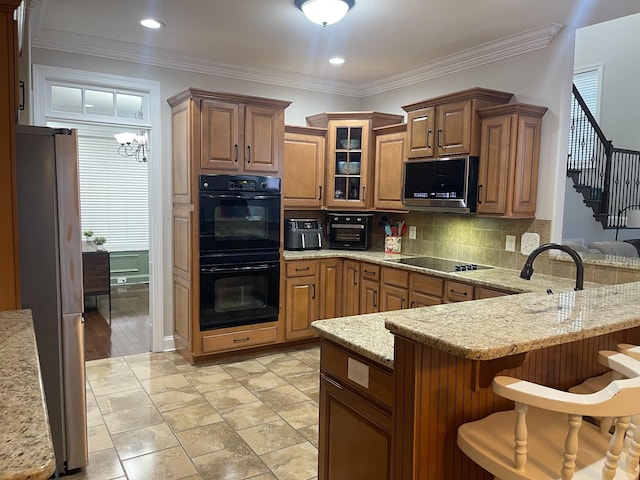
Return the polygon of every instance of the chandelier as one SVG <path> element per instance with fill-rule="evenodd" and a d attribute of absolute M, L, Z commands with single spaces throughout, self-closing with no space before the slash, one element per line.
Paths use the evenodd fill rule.
<path fill-rule="evenodd" d="M 346 14 L 354 5 L 354 0 L 295 0 L 296 5 L 305 15 L 308 19 L 317 24 L 324 26 L 335 23 L 342 19 Z"/>
<path fill-rule="evenodd" d="M 134 157 L 139 162 L 147 163 L 148 141 L 145 131 L 139 134 L 128 132 L 122 132 L 124 133 L 114 134 L 115 139 L 120 145 L 118 152 L 121 157 Z"/>

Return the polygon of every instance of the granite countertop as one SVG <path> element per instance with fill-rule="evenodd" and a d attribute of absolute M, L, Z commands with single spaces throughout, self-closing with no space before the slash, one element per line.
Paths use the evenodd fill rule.
<path fill-rule="evenodd" d="M 0 440 L 0 480 L 31 480 L 48 479 L 55 471 L 55 459 L 41 379 L 35 335 L 31 313 L 28 309 L 15 311 L 0 311 L 0 329 L 3 333 L 0 344 L 3 360 L 0 367 Z"/>
<path fill-rule="evenodd" d="M 394 260 L 417 255 L 389 255 L 381 252 L 333 250 L 316 250 L 299 252 L 285 251 L 284 260 L 295 260 L 337 257 L 365 261 L 514 293 L 521 294 L 489 299 L 315 321 L 312 325 L 321 335 L 386 366 L 393 367 L 393 334 L 399 334 L 465 358 L 486 360 L 553 345 L 626 328 L 640 324 L 640 313 L 636 314 L 632 305 L 634 296 L 640 293 L 640 283 L 605 287 L 594 283 L 585 283 L 586 291 L 574 292 L 575 280 L 536 274 L 528 281 L 519 278 L 519 271 L 500 268 L 462 272 L 442 272 L 398 263 Z M 550 288 L 554 295 L 546 294 Z"/>
<path fill-rule="evenodd" d="M 337 257 L 369 262 L 400 269 L 427 274 L 445 279 L 470 283 L 478 286 L 496 289 L 511 293 L 522 293 L 535 292 L 546 293 L 547 289 L 557 292 L 572 290 L 575 286 L 575 280 L 535 273 L 529 281 L 519 278 L 519 271 L 495 267 L 484 270 L 457 272 L 446 272 L 398 263 L 398 259 L 416 257 L 420 255 L 392 254 L 387 254 L 383 252 L 322 249 L 320 250 L 294 251 L 284 251 L 284 260 L 296 260 L 330 258 Z M 586 282 L 585 289 L 597 286 L 599 284 Z"/>

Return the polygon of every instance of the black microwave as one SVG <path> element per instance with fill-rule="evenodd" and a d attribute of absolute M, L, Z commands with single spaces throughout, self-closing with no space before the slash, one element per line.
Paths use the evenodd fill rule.
<path fill-rule="evenodd" d="M 478 192 L 478 156 L 463 156 L 461 157 L 437 158 L 407 161 L 404 164 L 403 187 L 403 206 L 409 210 L 428 210 L 432 211 L 466 213 L 475 212 Z"/>

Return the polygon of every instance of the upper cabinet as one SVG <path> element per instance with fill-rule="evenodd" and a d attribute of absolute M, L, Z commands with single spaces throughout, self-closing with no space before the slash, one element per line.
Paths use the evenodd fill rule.
<path fill-rule="evenodd" d="M 374 129 L 375 147 L 375 170 L 374 207 L 379 210 L 402 210 L 403 163 L 405 159 L 407 124 L 399 124 Z"/>
<path fill-rule="evenodd" d="M 230 94 L 209 92 L 190 88 L 168 99 L 172 112 L 174 132 L 181 131 L 186 135 L 183 145 L 188 147 L 189 155 L 184 155 L 193 173 L 246 173 L 276 176 L 281 175 L 284 140 L 284 110 L 291 102 L 263 98 Z M 180 155 L 174 147 L 174 170 L 176 154 Z M 187 167 L 178 167 L 182 172 Z"/>
<path fill-rule="evenodd" d="M 483 108 L 508 103 L 512 97 L 511 93 L 497 91 L 480 88 L 474 88 L 426 100 L 401 107 L 407 112 L 407 126 L 406 157 L 410 159 L 414 158 L 437 157 L 455 155 L 478 155 L 480 148 L 480 123 L 477 110 Z"/>
<path fill-rule="evenodd" d="M 479 166 L 477 213 L 508 217 L 534 218 L 536 209 L 538 170 L 541 130 L 541 120 L 548 108 L 523 104 L 508 104 L 483 109 L 478 112 L 481 122 L 481 148 Z"/>
<path fill-rule="evenodd" d="M 326 129 L 320 128 L 289 126 L 285 126 L 283 179 L 282 183 L 284 208 L 310 208 L 317 209 L 322 208 L 325 194 L 324 182 L 325 174 L 325 151 Z"/>
<path fill-rule="evenodd" d="M 395 124 L 402 122 L 403 116 L 374 112 L 346 112 L 342 113 L 325 113 L 307 117 L 308 126 L 326 128 L 328 132 L 326 162 L 326 197 L 324 203 L 326 207 L 343 209 L 356 208 L 372 208 L 374 203 L 373 184 L 374 184 L 373 129 L 377 127 Z"/>

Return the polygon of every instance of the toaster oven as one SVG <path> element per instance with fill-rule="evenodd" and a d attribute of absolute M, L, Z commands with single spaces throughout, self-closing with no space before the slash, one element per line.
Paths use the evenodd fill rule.
<path fill-rule="evenodd" d="M 374 214 L 360 213 L 355 212 L 353 213 L 328 213 L 329 237 L 329 248 L 334 249 L 342 249 L 365 250 L 369 248 L 370 221 Z"/>

